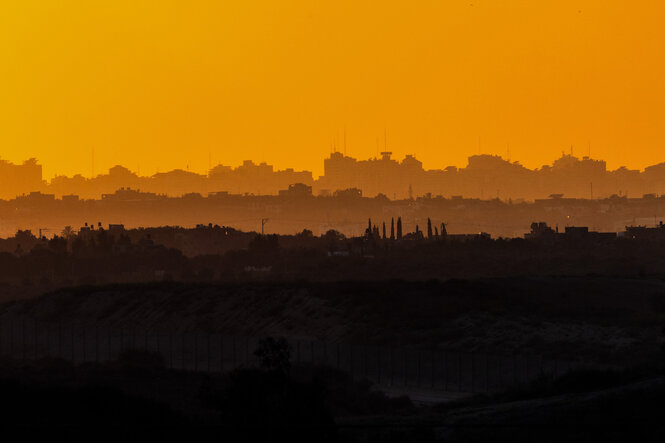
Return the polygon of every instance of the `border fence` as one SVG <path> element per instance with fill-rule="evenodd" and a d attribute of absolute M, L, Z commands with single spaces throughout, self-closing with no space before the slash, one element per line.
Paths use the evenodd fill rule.
<path fill-rule="evenodd" d="M 468 393 L 498 391 L 530 381 L 542 375 L 559 376 L 571 370 L 590 367 L 581 364 L 554 360 L 546 360 L 539 357 L 439 350 L 425 350 L 412 348 L 353 344 L 287 338 L 291 348 L 291 363 L 295 366 L 328 366 L 342 370 L 357 378 L 365 378 L 379 386 Z M 241 367 L 256 367 L 259 362 L 254 352 L 261 338 L 205 333 L 158 331 L 118 328 L 81 328 L 70 325 L 25 321 L 0 324 L 0 356 L 25 362 L 48 358 L 61 358 L 76 363 L 101 363 L 116 360 L 124 350 L 143 350 L 160 354 L 167 368 L 180 370 L 222 373 Z"/>

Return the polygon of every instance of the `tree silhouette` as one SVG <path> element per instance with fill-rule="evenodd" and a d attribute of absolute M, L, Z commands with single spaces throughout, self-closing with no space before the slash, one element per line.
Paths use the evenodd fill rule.
<path fill-rule="evenodd" d="M 75 236 L 75 232 L 72 227 L 73 226 L 68 225 L 66 226 L 65 226 L 61 233 L 62 237 L 63 237 L 68 240 Z"/>
<path fill-rule="evenodd" d="M 395 240 L 395 225 L 394 218 L 395 217 L 391 218 L 391 229 L 390 238 L 391 240 Z"/>
<path fill-rule="evenodd" d="M 427 235 L 428 239 L 432 239 L 433 236 L 431 219 L 428 216 L 427 223 Z"/>
<path fill-rule="evenodd" d="M 401 240 L 402 238 L 402 222 L 401 217 L 398 217 L 397 224 L 397 240 Z"/>
<path fill-rule="evenodd" d="M 284 374 L 289 374 L 291 366 L 290 361 L 291 349 L 289 344 L 284 337 L 276 339 L 272 337 L 267 337 L 259 341 L 257 348 L 253 354 L 260 359 L 260 365 L 263 370 L 274 371 Z"/>

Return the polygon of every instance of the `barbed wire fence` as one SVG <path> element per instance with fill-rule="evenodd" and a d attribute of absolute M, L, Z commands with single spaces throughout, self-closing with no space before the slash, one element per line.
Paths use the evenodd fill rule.
<path fill-rule="evenodd" d="M 365 378 L 378 386 L 462 393 L 491 392 L 513 387 L 533 380 L 541 376 L 557 377 L 571 370 L 589 368 L 579 363 L 543 359 L 537 356 L 519 355 L 507 355 L 451 350 L 429 350 L 401 347 L 366 345 L 287 338 L 291 351 L 291 363 L 295 368 L 325 366 L 345 371 L 355 378 Z M 48 358 L 60 358 L 76 364 L 116 361 L 126 350 L 145 351 L 160 355 L 166 368 L 178 370 L 215 373 L 223 373 L 242 367 L 258 367 L 259 361 L 254 354 L 261 337 L 232 336 L 214 333 L 157 331 L 123 328 L 86 328 L 54 323 L 43 323 L 28 320 L 0 324 L 0 357 L 26 363 Z"/>

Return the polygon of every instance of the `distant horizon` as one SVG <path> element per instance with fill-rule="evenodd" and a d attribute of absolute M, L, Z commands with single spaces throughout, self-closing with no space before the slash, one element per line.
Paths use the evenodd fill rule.
<path fill-rule="evenodd" d="M 323 166 L 319 167 L 321 174 L 315 173 L 316 168 L 308 169 L 300 169 L 287 165 L 282 166 L 267 161 L 251 159 L 246 159 L 234 164 L 220 162 L 212 164 L 209 169 L 201 170 L 194 170 L 186 165 L 169 169 L 160 170 L 147 174 L 142 174 L 140 169 L 120 163 L 114 164 L 106 168 L 94 171 L 94 176 L 90 175 L 91 171 L 76 172 L 72 174 L 58 173 L 51 175 L 43 174 L 43 180 L 49 181 L 57 177 L 65 177 L 69 178 L 80 176 L 89 180 L 101 176 L 108 175 L 111 169 L 119 166 L 126 169 L 141 178 L 149 178 L 159 174 L 177 171 L 183 171 L 193 173 L 198 175 L 207 176 L 211 170 L 219 166 L 230 167 L 234 169 L 242 166 L 245 161 L 250 161 L 256 165 L 265 164 L 273 167 L 275 171 L 283 171 L 291 169 L 298 172 L 311 172 L 314 180 L 324 177 Z M 624 168 L 641 172 L 650 167 L 665 163 L 665 158 L 659 162 L 644 165 L 640 168 L 635 168 L 624 165 L 610 167 L 604 158 L 591 156 L 584 152 L 581 156 L 569 148 L 568 152 L 562 150 L 560 156 L 553 159 L 549 162 L 536 167 L 531 167 L 512 157 L 508 159 L 506 155 L 482 152 L 469 154 L 466 158 L 466 164 L 462 165 L 454 164 L 448 164 L 431 167 L 423 162 L 423 170 L 442 170 L 451 166 L 461 169 L 468 167 L 468 159 L 477 156 L 486 156 L 497 157 L 506 162 L 513 164 L 518 164 L 531 171 L 536 171 L 545 166 L 550 166 L 557 160 L 567 156 L 571 156 L 579 160 L 586 158 L 596 161 L 602 161 L 606 163 L 607 173 Z M 334 152 L 359 161 L 368 161 L 380 159 L 380 153 L 366 158 L 361 158 L 350 153 L 343 153 L 338 150 L 330 152 L 319 161 L 322 165 L 324 159 L 329 158 Z M 11 160 L 0 155 L 0 162 L 6 162 L 16 165 L 20 165 L 32 159 L 36 161 L 43 169 L 47 169 L 49 165 L 42 163 L 38 157 L 29 157 L 22 160 Z M 392 159 L 400 162 L 410 154 L 420 161 L 418 153 L 414 151 L 405 153 L 401 156 L 397 155 L 394 151 L 387 151 L 392 153 Z"/>

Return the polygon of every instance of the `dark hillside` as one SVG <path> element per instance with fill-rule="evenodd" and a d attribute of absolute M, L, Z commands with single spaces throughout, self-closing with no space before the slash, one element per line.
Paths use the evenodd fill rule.
<path fill-rule="evenodd" d="M 661 331 L 665 321 L 665 282 L 659 280 L 588 277 L 576 278 L 543 278 L 458 280 L 419 282 L 390 281 L 382 282 L 210 284 L 162 283 L 99 286 L 61 289 L 30 300 L 9 302 L 0 307 L 0 324 L 18 324 L 25 319 L 43 324 L 62 324 L 84 328 L 107 327 L 156 331 L 217 333 L 247 336 L 284 336 L 361 344 L 374 344 L 501 353 L 532 354 L 561 359 L 617 364 L 648 360 L 659 353 Z"/>

